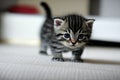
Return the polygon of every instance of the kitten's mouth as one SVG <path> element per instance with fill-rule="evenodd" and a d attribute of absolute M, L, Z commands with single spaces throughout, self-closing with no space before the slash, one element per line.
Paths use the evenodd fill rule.
<path fill-rule="evenodd" d="M 64 46 L 68 47 L 68 48 L 72 49 L 79 48 L 75 45 L 72 45 L 64 44 Z"/>
<path fill-rule="evenodd" d="M 85 45 L 85 43 L 83 41 L 81 44 L 77 44 L 77 43 L 69 46 L 69 48 L 73 49 L 81 47 Z"/>
<path fill-rule="evenodd" d="M 75 49 L 81 47 L 75 44 L 71 44 L 69 45 L 64 45 L 67 47 L 73 49 Z"/>
<path fill-rule="evenodd" d="M 76 45 L 76 41 L 75 43 L 71 42 L 71 46 L 75 46 Z"/>
<path fill-rule="evenodd" d="M 72 43 L 68 43 L 62 42 L 61 43 L 68 48 L 72 49 L 76 49 L 81 47 L 85 45 L 85 42 L 79 43 L 74 44 L 74 46 Z"/>

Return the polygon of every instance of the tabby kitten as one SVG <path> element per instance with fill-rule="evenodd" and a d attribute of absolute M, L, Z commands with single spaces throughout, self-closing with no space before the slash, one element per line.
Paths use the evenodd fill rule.
<path fill-rule="evenodd" d="M 40 53 L 45 54 L 47 54 L 47 48 L 50 47 L 52 52 L 53 57 L 52 60 L 63 61 L 64 61 L 64 59 L 62 55 L 63 52 L 73 51 L 72 52 L 73 57 L 70 59 L 73 61 L 77 61 L 78 63 L 78 61 L 82 62 L 83 60 L 81 58 L 82 53 L 84 49 L 85 44 L 89 41 L 91 35 L 93 22 L 96 20 L 92 19 L 87 19 L 80 15 L 74 14 L 67 15 L 65 16 L 52 18 L 51 10 L 50 9 L 48 5 L 44 2 L 41 3 L 41 4 L 45 9 L 47 14 L 46 21 L 45 21 L 43 26 L 41 30 L 41 49 Z"/>

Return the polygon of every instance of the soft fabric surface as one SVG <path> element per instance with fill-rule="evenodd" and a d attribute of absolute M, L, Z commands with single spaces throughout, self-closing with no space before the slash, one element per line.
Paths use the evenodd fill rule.
<path fill-rule="evenodd" d="M 20 46 L 2 45 L 2 48 L 0 45 L 0 80 L 120 80 L 120 65 L 104 64 L 86 63 L 88 62 L 82 63 L 64 62 L 52 62 L 51 60 L 51 56 L 47 56 L 41 55 L 38 54 L 38 49 L 37 47 L 27 46 Z"/>

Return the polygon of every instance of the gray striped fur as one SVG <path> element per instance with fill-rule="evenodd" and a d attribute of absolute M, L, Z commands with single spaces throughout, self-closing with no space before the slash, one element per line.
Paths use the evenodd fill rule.
<path fill-rule="evenodd" d="M 40 37 L 41 35 L 41 53 L 43 54 L 47 54 L 47 48 L 50 47 L 53 55 L 53 57 L 54 55 L 53 60 L 62 61 L 64 61 L 64 59 L 62 55 L 63 51 L 64 52 L 72 51 L 73 57 L 70 59 L 73 61 L 82 61 L 81 57 L 85 44 L 89 41 L 92 30 L 92 25 L 94 21 L 93 19 L 89 19 L 89 20 L 80 15 L 74 14 L 69 14 L 71 15 L 67 15 L 62 17 L 57 17 L 53 18 L 47 17 L 41 30 Z"/>

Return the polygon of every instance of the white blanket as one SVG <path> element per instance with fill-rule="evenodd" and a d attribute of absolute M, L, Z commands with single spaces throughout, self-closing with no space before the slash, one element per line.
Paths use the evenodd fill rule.
<path fill-rule="evenodd" d="M 1 45 L 0 48 L 0 80 L 120 80 L 120 65 L 116 64 L 117 65 L 109 64 L 105 64 L 89 63 L 86 62 L 82 63 L 64 62 L 52 62 L 51 60 L 51 56 L 49 56 L 39 55 L 38 52 L 39 48 L 34 46 L 35 47 L 29 46 L 21 46 L 5 45 Z"/>

